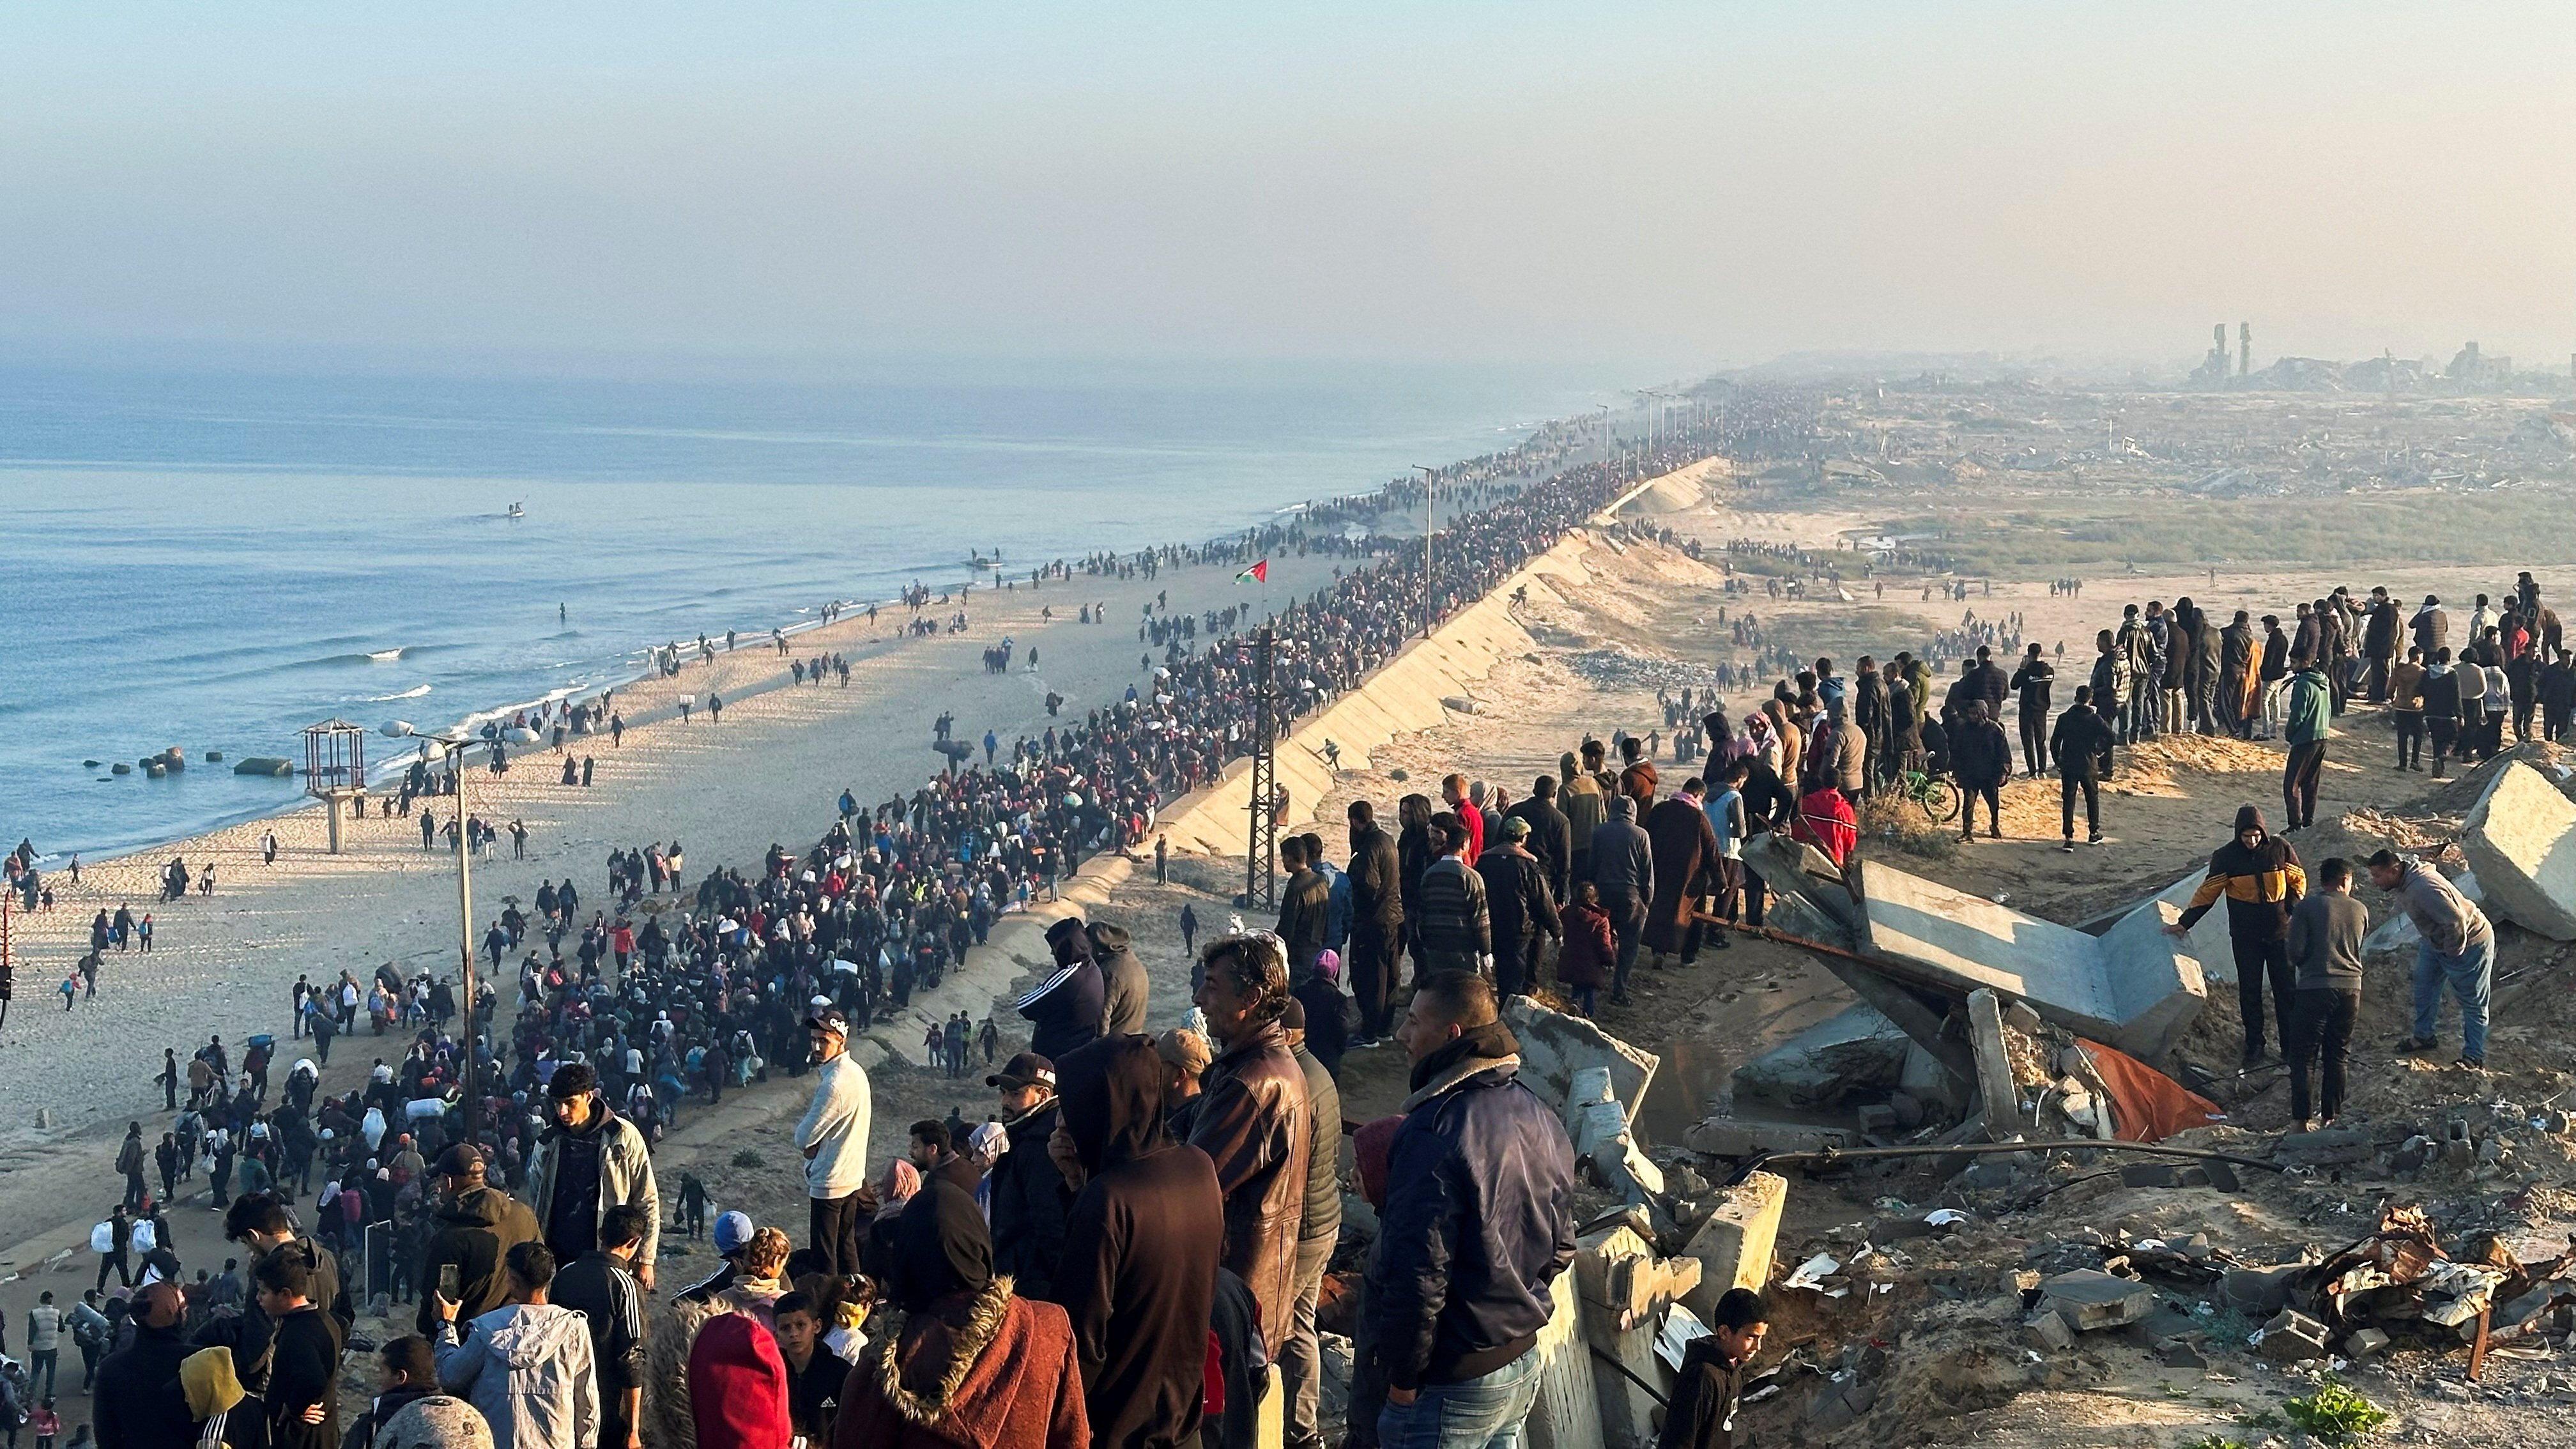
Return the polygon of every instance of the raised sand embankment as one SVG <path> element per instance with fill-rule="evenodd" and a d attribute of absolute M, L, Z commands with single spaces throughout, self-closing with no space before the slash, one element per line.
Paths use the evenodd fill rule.
<path fill-rule="evenodd" d="M 1592 582 L 1585 555 L 1608 545 L 1597 532 L 1634 506 L 1686 496 L 1696 501 L 1710 476 L 1724 472 L 1725 460 L 1712 457 L 1638 484 L 1471 604 L 1295 727 L 1275 750 L 1276 770 L 1288 804 L 1281 828 L 1308 820 L 1313 803 L 1330 795 L 1336 773 L 1323 754 L 1327 739 L 1336 744 L 1346 765 L 1365 768 L 1371 750 L 1395 738 L 1443 725 L 1452 713 L 1445 700 L 1475 698 L 1475 689 L 1501 661 L 1538 647 L 1513 616 L 1511 598 L 1519 590 L 1563 592 Z M 1017 984 L 1053 968 L 1044 933 L 1055 920 L 1107 904 L 1139 865 L 1126 857 L 1105 854 L 1086 862 L 1059 889 L 1060 899 L 1003 919 L 978 951 L 934 991 L 914 993 L 909 1008 L 880 1019 L 850 1050 L 864 1066 L 895 1058 L 927 1066 L 923 1028 L 963 1009 L 979 1018 Z M 1153 828 L 1177 854 L 1236 854 L 1245 850 L 1250 799 L 1249 761 L 1237 760 L 1210 786 L 1181 798 L 1159 813 Z"/>

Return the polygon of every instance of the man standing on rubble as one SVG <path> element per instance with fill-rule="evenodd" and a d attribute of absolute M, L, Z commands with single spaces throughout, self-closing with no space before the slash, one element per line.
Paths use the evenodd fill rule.
<path fill-rule="evenodd" d="M 1519 1080 L 1519 1043 L 1498 1017 L 1492 988 L 1473 972 L 1431 975 L 1418 987 L 1398 1036 L 1411 1062 L 1411 1092 L 1390 1150 L 1381 1236 L 1367 1263 L 1365 1301 L 1387 1390 L 1378 1440 L 1392 1449 L 1474 1449 L 1514 1445 L 1541 1387 L 1536 1339 L 1553 1314 L 1554 1293 L 1574 1255 L 1573 1153 L 1558 1118 Z"/>
<path fill-rule="evenodd" d="M 2421 936 L 2413 978 L 2414 1031 L 2398 1048 L 2404 1054 L 2428 1053 L 2435 1048 L 2441 989 L 2446 982 L 2460 1003 L 2463 1033 L 2462 1054 L 2455 1065 L 2472 1070 L 2483 1070 L 2495 949 L 2492 927 L 2478 906 L 2461 895 L 2447 880 L 2419 860 L 2404 859 L 2384 848 L 2368 859 L 2373 886 L 2392 893 Z"/>
<path fill-rule="evenodd" d="M 2301 901 L 2291 918 L 2287 946 L 2296 975 L 2296 1005 L 2288 1048 L 2291 1078 L 2292 1118 L 2299 1130 L 2311 1131 L 2338 1118 L 2344 1098 L 2349 1042 L 2359 1013 L 2364 943 L 2369 927 L 2368 911 L 2350 895 L 2351 872 L 2348 860 L 2338 856 L 2321 862 L 2317 890 Z M 2312 1061 L 2320 1066 L 2322 1093 L 2311 1108 L 2310 1071 Z"/>
<path fill-rule="evenodd" d="M 2223 895 L 2227 899 L 2230 942 L 2237 969 L 2244 1040 L 2241 1068 L 2249 1071 L 2265 1062 L 2264 987 L 2270 986 L 2280 1043 L 2288 1045 L 2295 984 L 2286 949 L 2288 921 L 2307 885 L 2295 850 L 2270 834 L 2257 807 L 2248 804 L 2237 812 L 2233 839 L 2212 854 L 2207 875 L 2177 923 L 2165 929 L 2172 935 L 2185 936 Z"/>

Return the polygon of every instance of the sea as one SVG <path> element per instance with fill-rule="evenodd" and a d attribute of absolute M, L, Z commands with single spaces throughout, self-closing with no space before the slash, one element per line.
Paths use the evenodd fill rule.
<path fill-rule="evenodd" d="M 433 731 L 625 680 L 662 643 L 809 623 L 826 600 L 888 600 L 913 581 L 949 588 L 967 576 L 970 550 L 1023 570 L 1048 560 L 1226 535 L 1312 500 L 1372 489 L 1407 471 L 1505 447 L 1541 422 L 1624 401 L 1612 368 L 1593 366 L 939 359 L 765 369 L 672 367 L 605 377 L 535 369 L 449 375 L 397 366 L 224 368 L 0 363 L 0 849 L 25 838 L 45 861 L 107 858 L 302 804 L 302 780 L 234 775 L 230 764 L 250 755 L 301 759 L 299 729 L 336 716 L 373 730 L 397 717 Z M 176 745 L 192 766 L 163 778 L 110 772 Z"/>

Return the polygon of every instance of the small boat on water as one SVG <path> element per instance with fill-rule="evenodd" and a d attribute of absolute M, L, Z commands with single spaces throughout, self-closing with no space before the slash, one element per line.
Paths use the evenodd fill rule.
<path fill-rule="evenodd" d="M 980 571 L 998 571 L 1002 565 L 999 551 L 989 558 L 978 553 L 970 552 L 969 565 Z"/>
<path fill-rule="evenodd" d="M 508 505 L 504 516 L 510 519 L 519 519 L 525 517 L 525 511 L 522 503 L 514 501 Z"/>

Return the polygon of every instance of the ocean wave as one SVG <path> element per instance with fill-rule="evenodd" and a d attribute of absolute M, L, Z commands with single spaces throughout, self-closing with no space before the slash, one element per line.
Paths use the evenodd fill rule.
<path fill-rule="evenodd" d="M 405 650 L 399 647 L 394 649 L 371 652 L 367 655 L 368 659 L 375 662 L 394 662 L 403 657 Z"/>
<path fill-rule="evenodd" d="M 423 683 L 406 690 L 394 693 L 367 697 L 366 702 L 386 702 L 423 697 L 432 692 L 433 685 Z"/>

